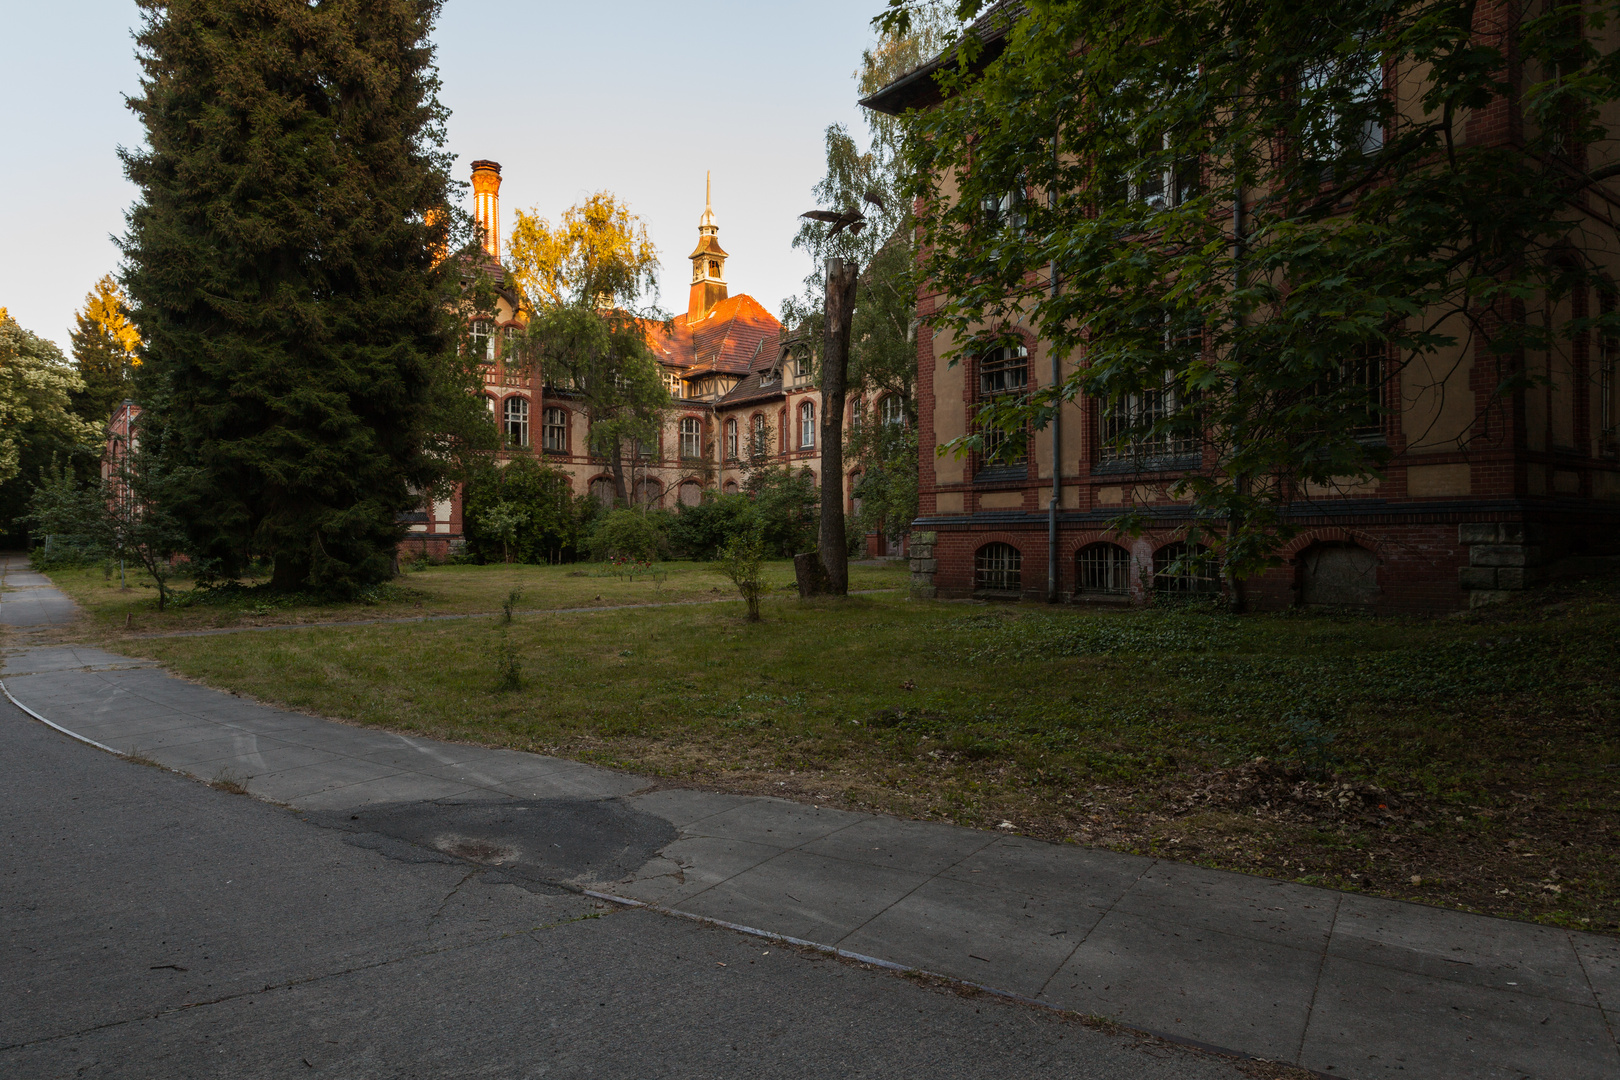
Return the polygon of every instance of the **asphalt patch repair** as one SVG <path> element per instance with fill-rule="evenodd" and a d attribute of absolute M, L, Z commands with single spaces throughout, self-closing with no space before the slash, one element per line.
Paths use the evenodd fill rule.
<path fill-rule="evenodd" d="M 679 835 L 673 825 L 661 817 L 634 808 L 618 798 L 557 798 L 533 800 L 420 801 L 376 804 L 346 810 L 311 812 L 302 816 L 312 823 L 351 834 L 349 842 L 407 861 L 464 861 L 489 866 L 522 883 L 543 885 L 567 882 L 618 880 L 632 875 Z"/>

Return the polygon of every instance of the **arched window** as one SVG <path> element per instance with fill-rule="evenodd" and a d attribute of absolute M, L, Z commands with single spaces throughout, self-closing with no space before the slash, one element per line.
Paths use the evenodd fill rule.
<path fill-rule="evenodd" d="M 607 508 L 613 506 L 615 499 L 615 490 L 613 481 L 606 477 L 597 477 L 590 482 L 590 495 Z"/>
<path fill-rule="evenodd" d="M 753 456 L 762 457 L 768 453 L 768 432 L 766 420 L 763 414 L 756 413 L 752 418 L 752 429 L 751 452 Z"/>
<path fill-rule="evenodd" d="M 566 411 L 556 407 L 546 407 L 543 416 L 543 447 L 545 451 L 564 452 L 568 451 L 568 428 Z"/>
<path fill-rule="evenodd" d="M 1129 593 L 1130 555 L 1124 548 L 1116 544 L 1103 542 L 1090 545 L 1076 553 L 1076 573 L 1077 591 L 1082 594 L 1095 595 L 1125 595 Z"/>
<path fill-rule="evenodd" d="M 800 449 L 814 449 L 816 441 L 815 406 L 813 402 L 805 401 L 799 407 Z"/>
<path fill-rule="evenodd" d="M 681 483 L 678 492 L 679 504 L 686 506 L 698 506 L 702 500 L 702 485 L 694 480 L 688 480 Z"/>
<path fill-rule="evenodd" d="M 975 558 L 975 589 L 1006 592 L 1021 592 L 1021 554 L 1018 549 L 1004 542 L 994 542 L 983 546 L 977 552 Z"/>
<path fill-rule="evenodd" d="M 698 458 L 702 456 L 702 423 L 699 418 L 691 417 L 683 417 L 680 422 L 680 457 L 685 458 Z"/>
<path fill-rule="evenodd" d="M 731 461 L 737 460 L 739 455 L 739 433 L 737 420 L 733 418 L 726 421 L 725 430 L 725 452 L 726 460 Z"/>
<path fill-rule="evenodd" d="M 897 394 L 891 394 L 884 397 L 879 404 L 879 410 L 882 423 L 904 426 L 907 422 L 904 398 Z"/>
<path fill-rule="evenodd" d="M 636 503 L 652 507 L 661 506 L 664 490 L 662 482 L 655 478 L 650 477 L 637 480 L 634 490 Z"/>
<path fill-rule="evenodd" d="M 529 446 L 529 401 L 525 398 L 515 395 L 506 399 L 504 406 L 504 433 L 509 446 L 524 447 Z"/>
<path fill-rule="evenodd" d="M 485 395 L 484 398 L 486 406 L 492 420 L 496 417 L 497 411 L 497 401 L 493 396 Z"/>
<path fill-rule="evenodd" d="M 733 480 L 727 480 L 724 485 L 723 490 L 726 495 L 736 495 L 740 490 L 737 481 Z"/>
<path fill-rule="evenodd" d="M 852 430 L 859 430 L 862 425 L 865 408 L 864 398 L 856 394 L 852 399 L 849 407 L 850 411 L 850 426 Z"/>
<path fill-rule="evenodd" d="M 1209 550 L 1202 545 L 1189 545 L 1184 542 L 1175 542 L 1160 548 L 1154 555 L 1154 588 L 1156 592 L 1171 594 L 1208 594 L 1218 591 L 1219 583 Z"/>
<path fill-rule="evenodd" d="M 1027 390 L 1029 365 L 1027 351 L 1022 345 L 991 350 L 980 358 L 978 383 L 980 404 L 986 404 L 997 400 L 1021 398 Z M 981 429 L 983 440 L 982 462 L 985 467 L 994 468 L 1021 466 L 1025 463 L 1026 445 L 1022 432 L 1009 432 L 996 426 Z"/>

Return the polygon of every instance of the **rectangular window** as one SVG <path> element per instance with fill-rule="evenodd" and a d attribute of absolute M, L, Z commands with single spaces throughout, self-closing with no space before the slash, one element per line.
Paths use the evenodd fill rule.
<path fill-rule="evenodd" d="M 567 414 L 562 408 L 548 407 L 544 413 L 543 447 L 546 451 L 557 452 L 566 452 L 568 448 L 568 439 Z"/>
<path fill-rule="evenodd" d="M 1179 433 L 1166 432 L 1152 433 L 1150 429 L 1170 419 L 1179 410 L 1178 396 L 1171 378 L 1167 374 L 1163 388 L 1122 395 L 1120 401 L 1102 406 L 1102 444 L 1098 459 L 1103 463 L 1133 463 L 1140 467 L 1163 466 L 1198 453 L 1197 442 L 1193 437 Z"/>
<path fill-rule="evenodd" d="M 682 458 L 693 459 L 702 457 L 701 444 L 702 423 L 698 418 L 686 417 L 680 421 L 680 454 Z"/>
<path fill-rule="evenodd" d="M 729 419 L 726 423 L 726 459 L 733 462 L 738 459 L 739 442 L 738 429 L 738 423 L 736 419 Z"/>
<path fill-rule="evenodd" d="M 803 402 L 800 407 L 799 413 L 800 419 L 800 449 L 814 449 L 816 442 L 815 406 L 810 402 Z"/>
<path fill-rule="evenodd" d="M 504 431 L 507 444 L 513 447 L 527 447 L 529 443 L 529 402 L 524 397 L 514 396 L 505 400 L 504 407 Z"/>
<path fill-rule="evenodd" d="M 677 372 L 666 369 L 663 374 L 664 382 L 671 397 L 678 399 L 682 398 L 682 381 Z"/>
<path fill-rule="evenodd" d="M 469 354 L 482 363 L 494 362 L 494 340 L 491 323 L 484 320 L 474 320 L 470 325 Z"/>

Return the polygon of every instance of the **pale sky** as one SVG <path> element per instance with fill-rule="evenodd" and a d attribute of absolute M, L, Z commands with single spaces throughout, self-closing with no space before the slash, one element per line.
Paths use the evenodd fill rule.
<path fill-rule="evenodd" d="M 705 169 L 714 173 L 714 205 L 731 293 L 748 292 L 774 313 L 785 296 L 798 292 L 810 262 L 790 246 L 799 212 L 814 205 L 809 188 L 823 174 L 823 131 L 831 123 L 846 124 L 865 141 L 852 75 L 883 0 L 714 0 L 696 5 L 635 0 L 591 4 L 502 0 L 447 0 L 435 37 L 458 177 L 466 180 L 470 161 L 484 157 L 501 162 L 503 235 L 509 235 L 514 209 L 535 207 L 552 219 L 593 190 L 614 190 L 645 220 L 663 258 L 662 301 L 667 309 L 684 311 L 689 255 L 703 205 Z M 8 56 L 0 69 L 0 138 L 0 303 L 25 327 L 66 347 L 74 313 L 97 277 L 118 267 L 119 252 L 112 241 L 136 192 L 124 179 L 115 148 L 140 144 L 142 133 L 121 96 L 138 89 L 131 37 L 137 10 L 128 0 L 3 1 Z"/>

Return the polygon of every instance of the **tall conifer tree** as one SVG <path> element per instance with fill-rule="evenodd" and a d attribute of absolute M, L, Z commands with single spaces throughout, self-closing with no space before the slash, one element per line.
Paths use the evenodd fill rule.
<path fill-rule="evenodd" d="M 134 319 L 147 339 L 138 376 L 144 433 L 172 469 L 189 468 L 198 479 L 171 510 L 187 524 L 195 550 L 230 575 L 250 553 L 273 555 L 275 586 L 347 593 L 389 576 L 401 511 L 415 509 L 443 474 L 445 442 L 435 434 L 447 383 L 458 383 L 449 283 L 454 260 L 444 260 L 450 179 L 430 34 L 440 0 L 140 0 L 145 16 L 138 38 L 143 93 L 129 103 L 146 128 L 147 146 L 123 153 L 127 174 L 141 188 L 123 244 Z"/>
<path fill-rule="evenodd" d="M 130 319 L 126 302 L 112 275 L 102 277 L 87 296 L 83 307 L 75 316 L 76 326 L 71 335 L 71 352 L 86 389 L 72 395 L 74 412 L 99 428 L 106 424 L 113 409 L 130 394 L 133 371 L 140 363 L 136 353 L 141 343 L 139 332 Z"/>

